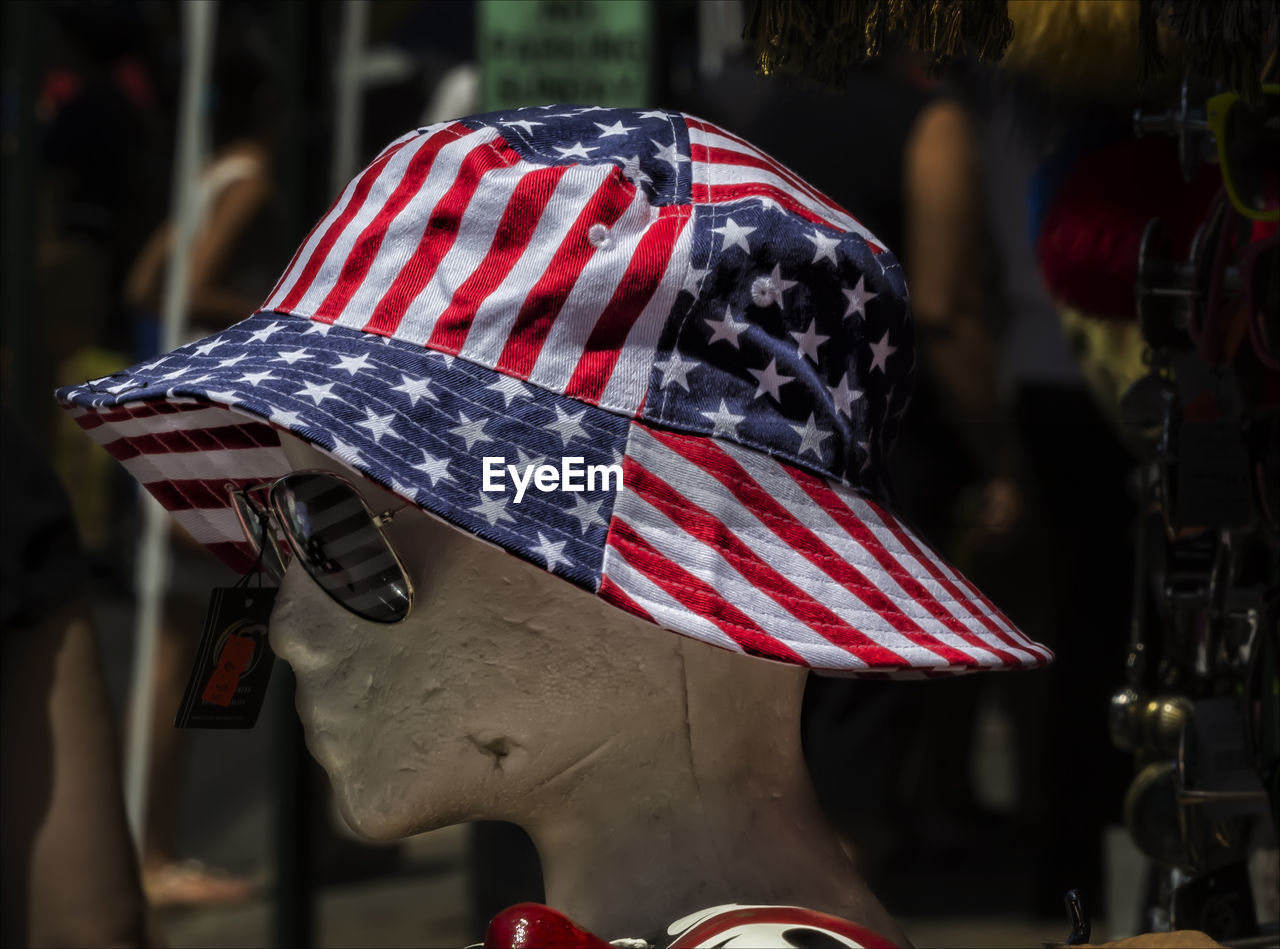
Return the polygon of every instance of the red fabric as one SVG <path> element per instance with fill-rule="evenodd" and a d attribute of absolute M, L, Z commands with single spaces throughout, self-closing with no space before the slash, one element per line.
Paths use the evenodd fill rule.
<path fill-rule="evenodd" d="M 1175 259 L 1186 259 L 1193 236 L 1222 180 L 1215 166 L 1205 166 L 1190 186 L 1182 180 L 1175 139 L 1150 138 L 1127 141 L 1097 149 L 1078 160 L 1054 198 L 1038 236 L 1037 249 L 1041 272 L 1047 288 L 1056 300 L 1092 316 L 1128 319 L 1135 317 L 1134 290 L 1137 277 L 1138 252 L 1143 231 L 1151 217 L 1160 217 L 1168 229 Z"/>

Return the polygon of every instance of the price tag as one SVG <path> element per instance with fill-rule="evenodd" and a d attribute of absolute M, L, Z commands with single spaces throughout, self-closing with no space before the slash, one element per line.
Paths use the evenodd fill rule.
<path fill-rule="evenodd" d="M 274 660 L 267 636 L 268 623 L 277 590 L 272 587 L 235 587 L 214 589 L 195 661 L 174 724 L 180 728 L 250 728 L 255 724 L 264 699 Z"/>

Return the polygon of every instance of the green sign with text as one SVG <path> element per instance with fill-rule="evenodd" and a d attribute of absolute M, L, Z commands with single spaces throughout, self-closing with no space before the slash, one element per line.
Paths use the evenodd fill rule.
<path fill-rule="evenodd" d="M 554 103 L 572 103 L 617 106 L 641 106 L 649 104 L 652 45 L 652 10 L 649 0 L 482 0 L 478 5 L 478 57 L 483 107 L 488 110 Z"/>

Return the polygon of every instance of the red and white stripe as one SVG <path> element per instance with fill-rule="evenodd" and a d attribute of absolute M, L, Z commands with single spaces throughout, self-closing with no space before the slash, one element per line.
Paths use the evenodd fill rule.
<path fill-rule="evenodd" d="M 70 413 L 82 428 L 109 452 L 155 498 L 192 537 L 233 567 L 244 571 L 253 563 L 254 553 L 229 503 L 227 485 L 242 486 L 280 477 L 292 469 L 275 428 L 254 416 L 204 402 L 172 398 L 103 410 L 73 409 Z"/>
<path fill-rule="evenodd" d="M 729 203 L 751 197 L 768 198 L 813 222 L 835 230 L 857 233 L 865 239 L 874 253 L 884 250 L 871 233 L 848 212 L 788 168 L 742 139 L 710 123 L 686 115 L 693 163 L 692 197 L 695 202 L 717 204 Z"/>
<path fill-rule="evenodd" d="M 675 936 L 669 949 L 721 949 L 726 946 L 789 947 L 800 945 L 818 945 L 851 949 L 893 949 L 897 945 L 862 925 L 817 911 L 792 906 L 725 904 L 693 913 L 669 925 L 666 934 Z"/>
<path fill-rule="evenodd" d="M 919 675 L 1042 665 L 1051 655 L 1027 639 L 919 540 L 882 509 L 845 488 L 732 444 L 648 428 L 633 423 L 624 464 L 624 488 L 616 502 L 604 559 L 601 595 L 622 607 L 642 611 L 661 624 L 720 646 L 728 638 L 740 650 L 814 667 L 863 674 Z"/>
<path fill-rule="evenodd" d="M 493 128 L 473 131 L 457 122 L 393 144 L 353 181 L 310 236 L 263 307 L 422 344 L 610 410 L 634 415 L 647 390 L 658 338 L 683 283 L 691 244 L 690 206 L 655 207 L 612 163 L 542 166 L 522 161 Z"/>

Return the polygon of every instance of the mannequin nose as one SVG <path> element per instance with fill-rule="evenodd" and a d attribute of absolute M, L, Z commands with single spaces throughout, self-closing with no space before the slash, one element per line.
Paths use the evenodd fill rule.
<path fill-rule="evenodd" d="M 290 664 L 296 675 L 312 672 L 326 664 L 332 658 L 330 644 L 337 638 L 349 638 L 351 631 L 341 628 L 359 620 L 355 616 L 334 602 L 323 592 L 296 559 L 289 565 L 281 582 L 269 623 L 268 638 L 275 654 Z"/>

